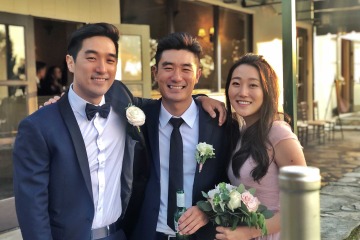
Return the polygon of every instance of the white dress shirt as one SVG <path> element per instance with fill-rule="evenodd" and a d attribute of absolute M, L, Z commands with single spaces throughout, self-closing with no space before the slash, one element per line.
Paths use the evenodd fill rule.
<path fill-rule="evenodd" d="M 197 163 L 195 159 L 196 145 L 198 144 L 199 128 L 199 111 L 197 106 L 193 100 L 190 106 L 181 117 L 185 121 L 180 127 L 180 132 L 182 136 L 183 146 L 183 160 L 184 182 L 185 204 L 186 208 L 192 207 L 192 196 L 193 186 L 196 168 Z M 173 116 L 166 110 L 161 103 L 161 107 L 159 119 L 159 143 L 160 165 L 160 172 L 161 194 L 160 208 L 156 231 L 158 232 L 162 232 L 169 235 L 174 235 L 175 233 L 172 229 L 168 227 L 167 222 L 168 187 L 169 175 L 169 165 L 170 143 L 170 138 L 173 128 L 169 121 Z"/>
<path fill-rule="evenodd" d="M 120 216 L 122 211 L 121 204 L 121 188 L 120 179 L 125 146 L 126 124 L 124 120 L 116 113 L 111 108 L 108 118 L 101 118 L 97 112 L 94 118 L 90 121 L 86 118 L 85 107 L 87 102 L 76 94 L 73 90 L 71 85 L 69 92 L 69 101 L 75 116 L 84 140 L 89 164 L 91 179 L 95 213 L 92 225 L 92 228 L 99 228 L 110 224 L 116 221 Z M 106 103 L 104 96 L 99 105 Z"/>

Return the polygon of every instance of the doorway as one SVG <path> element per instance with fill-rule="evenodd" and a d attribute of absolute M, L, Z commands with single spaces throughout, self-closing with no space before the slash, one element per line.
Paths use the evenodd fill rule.
<path fill-rule="evenodd" d="M 37 95 L 36 73 L 35 64 L 38 59 L 46 62 L 48 66 L 56 65 L 63 66 L 63 62 L 66 52 L 66 41 L 68 34 L 76 28 L 78 24 L 43 19 L 27 16 L 15 14 L 1 13 L 0 18 L 0 181 L 1 185 L 0 192 L 0 233 L 18 227 L 15 209 L 13 185 L 13 177 L 12 152 L 19 122 L 27 116 L 38 109 L 38 101 L 43 105 L 44 99 L 39 99 Z"/>
<path fill-rule="evenodd" d="M 36 87 L 32 83 L 31 79 L 33 79 L 35 66 L 33 24 L 33 18 L 29 16 L 2 13 L 0 16 L 0 180 L 1 184 L 0 193 L 0 233 L 18 226 L 14 204 L 12 160 L 12 149 L 20 120 L 36 109 Z"/>

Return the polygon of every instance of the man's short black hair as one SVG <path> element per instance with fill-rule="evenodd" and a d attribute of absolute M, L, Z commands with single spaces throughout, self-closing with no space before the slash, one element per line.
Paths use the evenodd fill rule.
<path fill-rule="evenodd" d="M 113 25 L 108 23 L 96 23 L 92 24 L 87 24 L 73 32 L 70 36 L 69 42 L 67 50 L 68 54 L 72 56 L 75 62 L 78 53 L 81 49 L 83 40 L 89 38 L 97 36 L 103 36 L 107 37 L 112 40 L 115 46 L 116 50 L 116 56 L 118 56 L 118 52 L 119 44 L 118 45 L 119 37 L 119 32 L 117 28 Z"/>
<path fill-rule="evenodd" d="M 172 33 L 165 37 L 159 40 L 156 53 L 155 55 L 156 65 L 157 66 L 161 58 L 163 52 L 167 50 L 173 50 L 171 49 L 180 50 L 187 50 L 193 53 L 197 59 L 198 60 L 198 64 L 200 64 L 200 59 L 202 52 L 202 48 L 198 40 L 188 33 L 182 32 L 174 32 L 176 33 Z"/>

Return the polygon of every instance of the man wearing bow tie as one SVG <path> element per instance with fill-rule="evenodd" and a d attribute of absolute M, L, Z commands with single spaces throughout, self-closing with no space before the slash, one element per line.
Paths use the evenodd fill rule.
<path fill-rule="evenodd" d="M 26 118 L 20 123 L 14 149 L 14 187 L 16 208 L 23 239 L 37 240 L 62 239 L 70 240 L 89 239 L 126 239 L 124 231 L 136 218 L 147 177 L 148 169 L 147 154 L 142 133 L 127 122 L 125 111 L 127 106 L 132 103 L 133 97 L 127 88 L 119 81 L 114 81 L 117 62 L 119 33 L 113 25 L 102 23 L 86 25 L 73 33 L 70 39 L 66 59 L 69 71 L 73 73 L 73 84 L 67 93 L 55 104 L 42 108 Z"/>

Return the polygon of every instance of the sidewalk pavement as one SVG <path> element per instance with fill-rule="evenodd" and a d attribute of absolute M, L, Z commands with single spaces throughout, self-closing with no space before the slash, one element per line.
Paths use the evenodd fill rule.
<path fill-rule="evenodd" d="M 354 229 L 360 225 L 360 131 L 352 130 L 346 130 L 344 133 L 344 139 L 341 139 L 341 132 L 336 132 L 334 140 L 328 140 L 323 144 L 319 144 L 316 140 L 304 147 L 304 152 L 308 167 L 309 166 L 319 167 L 322 178 L 322 187 L 320 192 L 321 240 L 342 240 L 347 238 Z M 356 237 L 350 240 L 360 240 L 360 235 Z"/>
<path fill-rule="evenodd" d="M 334 140 L 329 140 L 324 143 L 319 145 L 317 141 L 313 141 L 303 148 L 308 167 L 309 166 L 319 167 L 322 178 L 322 187 L 320 191 L 321 237 L 322 240 L 341 240 L 345 239 L 350 235 L 351 231 L 360 225 L 360 131 L 344 131 L 344 139 L 341 139 L 341 134 L 337 132 Z M 19 229 L 14 230 L 6 233 L 0 234 L 0 240 L 22 240 Z M 360 240 L 360 236 L 356 237 L 351 240 Z"/>

